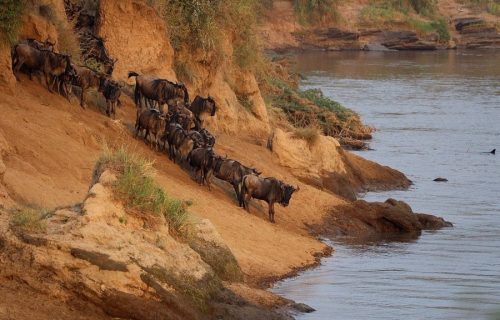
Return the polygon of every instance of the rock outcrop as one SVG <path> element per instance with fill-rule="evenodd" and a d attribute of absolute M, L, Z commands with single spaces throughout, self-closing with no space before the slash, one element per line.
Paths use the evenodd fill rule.
<path fill-rule="evenodd" d="M 414 213 L 407 203 L 393 199 L 389 199 L 384 202 L 367 202 L 363 200 L 358 200 L 347 206 L 341 206 L 331 210 L 330 216 L 326 218 L 323 224 L 311 226 L 312 230 L 323 235 L 332 236 L 347 236 L 359 239 L 395 238 L 399 237 L 409 239 L 415 238 L 419 236 L 423 230 L 432 230 L 452 226 L 452 224 L 439 217 L 427 214 Z"/>
<path fill-rule="evenodd" d="M 489 23 L 483 19 L 478 17 L 466 17 L 464 18 L 458 18 L 454 20 L 454 26 L 459 35 L 458 47 L 472 49 L 476 48 L 487 49 L 500 49 L 500 33 L 495 25 Z"/>
<path fill-rule="evenodd" d="M 218 276 L 231 272 L 226 280 L 234 281 L 242 278 L 241 271 L 234 257 L 209 220 L 201 220 L 195 227 L 188 244 L 170 234 L 167 223 L 163 217 L 144 212 L 130 212 L 116 199 L 113 188 L 116 178 L 110 171 L 104 171 L 97 182 L 90 189 L 88 195 L 82 204 L 58 209 L 43 217 L 40 223 L 44 226 L 35 232 L 16 225 L 10 225 L 4 218 L 10 215 L 2 211 L 0 242 L 2 249 L 0 256 L 2 263 L 0 278 L 18 279 L 32 288 L 62 302 L 76 300 L 89 301 L 109 316 L 130 319 L 210 319 L 227 313 L 232 315 L 227 319 L 285 319 L 286 315 L 280 315 L 271 310 L 250 304 L 225 287 Z M 244 310 L 239 316 L 231 305 L 237 302 Z"/>
<path fill-rule="evenodd" d="M 316 141 L 310 142 L 301 139 L 295 138 L 293 133 L 275 129 L 271 142 L 273 155 L 280 165 L 288 168 L 302 181 L 319 188 L 328 190 L 350 200 L 355 200 L 357 192 L 396 189 L 405 189 L 412 183 L 401 172 L 365 159 L 345 151 L 341 148 L 339 142 L 332 137 L 319 135 Z"/>

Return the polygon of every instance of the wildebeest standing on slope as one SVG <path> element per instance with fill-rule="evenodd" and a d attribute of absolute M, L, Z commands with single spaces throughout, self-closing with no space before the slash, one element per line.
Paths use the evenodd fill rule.
<path fill-rule="evenodd" d="M 253 175 L 247 175 L 243 178 L 242 185 L 241 198 L 245 209 L 249 212 L 249 202 L 251 198 L 254 198 L 266 201 L 269 206 L 269 220 L 273 223 L 275 223 L 274 214 L 275 214 L 274 207 L 274 203 L 278 202 L 285 207 L 289 205 L 289 202 L 293 193 L 299 190 L 299 187 L 296 188 L 277 179 L 272 177 L 267 178 L 263 178 Z"/>
<path fill-rule="evenodd" d="M 257 175 L 262 174 L 254 168 L 250 168 L 243 165 L 239 162 L 235 160 L 229 159 L 223 159 L 217 162 L 214 169 L 214 173 L 216 177 L 220 179 L 230 183 L 233 187 L 235 191 L 236 197 L 238 201 L 240 206 L 244 206 L 243 205 L 240 199 L 241 191 L 241 185 L 243 177 L 250 174 Z"/>
<path fill-rule="evenodd" d="M 154 145 L 156 150 L 160 149 L 159 148 L 159 144 L 160 140 L 163 135 L 166 125 L 166 118 L 158 110 L 152 109 L 142 111 L 139 116 L 136 120 L 135 128 L 136 132 L 135 136 L 138 137 L 142 130 L 146 130 L 144 137 L 146 141 L 150 138 L 150 144 L 152 147 Z M 151 139 L 149 136 L 152 135 Z"/>
<path fill-rule="evenodd" d="M 217 108 L 214 99 L 210 96 L 204 98 L 200 96 L 196 96 L 192 103 L 188 108 L 192 111 L 195 119 L 195 130 L 199 131 L 203 128 L 203 124 L 204 120 L 207 115 L 214 116 Z"/>
<path fill-rule="evenodd" d="M 103 95 L 106 100 L 106 107 L 107 105 L 106 112 L 107 116 L 110 117 L 116 118 L 116 106 L 120 103 L 119 99 L 121 95 L 121 87 L 119 83 L 115 81 L 108 79 L 105 77 L 101 77 L 99 86 L 99 90 Z M 164 128 L 164 123 L 163 126 Z"/>
<path fill-rule="evenodd" d="M 193 150 L 194 142 L 190 137 L 187 131 L 183 129 L 181 125 L 177 123 L 170 123 L 168 127 L 168 136 L 167 136 L 169 147 L 169 159 L 173 160 L 175 164 L 177 157 L 179 155 L 181 163 L 185 161 L 192 150 Z"/>
<path fill-rule="evenodd" d="M 211 191 L 211 177 L 217 160 L 220 160 L 222 157 L 215 155 L 212 148 L 202 148 L 194 148 L 189 154 L 187 160 L 189 164 L 195 171 L 195 176 L 199 184 L 206 184 Z"/>
<path fill-rule="evenodd" d="M 148 100 L 156 101 L 159 105 L 159 109 L 163 112 L 163 104 L 167 103 L 169 105 L 176 105 L 178 101 L 182 101 L 185 103 L 189 103 L 189 97 L 187 89 L 183 83 L 175 83 L 168 80 L 146 75 L 140 75 L 134 71 L 130 71 L 127 77 L 136 77 L 136 84 L 134 92 L 134 100 L 137 107 L 142 109 L 142 99 L 145 99 L 145 105 Z"/>
<path fill-rule="evenodd" d="M 99 88 L 101 83 L 101 79 L 106 77 L 104 75 L 100 74 L 89 68 L 84 66 L 73 66 L 76 73 L 76 77 L 74 77 L 73 81 L 73 85 L 81 88 L 80 102 L 80 106 L 84 109 L 84 95 L 86 90 L 90 88 Z"/>
<path fill-rule="evenodd" d="M 31 78 L 31 71 L 38 70 L 44 74 L 47 88 L 52 93 L 51 82 L 54 82 L 56 78 L 64 74 L 70 75 L 74 75 L 74 71 L 71 64 L 69 55 L 61 54 L 46 50 L 39 50 L 27 44 L 21 43 L 14 46 L 12 50 L 12 62 L 13 72 L 17 80 L 17 74 L 22 66 L 26 66 L 30 72 L 30 80 Z"/>

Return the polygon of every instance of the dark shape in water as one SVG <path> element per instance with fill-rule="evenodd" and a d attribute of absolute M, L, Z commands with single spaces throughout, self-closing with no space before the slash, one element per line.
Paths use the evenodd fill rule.
<path fill-rule="evenodd" d="M 316 311 L 315 309 L 303 303 L 294 303 L 292 307 L 296 310 L 303 313 L 310 313 Z"/>
<path fill-rule="evenodd" d="M 432 181 L 439 182 L 448 182 L 448 179 L 440 177 L 436 178 Z"/>
<path fill-rule="evenodd" d="M 493 149 L 493 150 L 489 152 L 494 155 L 496 154 L 496 149 Z"/>

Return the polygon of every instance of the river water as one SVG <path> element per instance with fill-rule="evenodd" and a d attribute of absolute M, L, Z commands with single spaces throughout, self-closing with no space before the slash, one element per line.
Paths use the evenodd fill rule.
<path fill-rule="evenodd" d="M 494 155 L 483 153 L 497 147 L 500 153 L 500 53 L 484 51 L 442 51 L 438 52 L 358 52 L 310 53 L 299 55 L 297 69 L 308 77 L 302 84 L 304 88 L 319 87 L 327 95 L 360 113 L 364 121 L 378 129 L 371 144 L 373 151 L 358 152 L 364 157 L 397 169 L 405 173 L 415 184 L 407 191 L 395 191 L 365 194 L 364 199 L 371 201 L 383 201 L 389 197 L 404 200 L 417 212 L 432 213 L 454 223 L 454 227 L 434 232 L 424 232 L 420 238 L 411 242 L 382 242 L 367 244 L 358 244 L 338 239 L 328 240 L 337 249 L 333 256 L 323 260 L 321 266 L 279 283 L 273 288 L 274 292 L 317 308 L 316 312 L 296 316 L 300 320 L 323 319 L 500 319 L 500 154 Z M 435 177 L 446 177 L 450 182 L 444 183 L 432 182 Z"/>

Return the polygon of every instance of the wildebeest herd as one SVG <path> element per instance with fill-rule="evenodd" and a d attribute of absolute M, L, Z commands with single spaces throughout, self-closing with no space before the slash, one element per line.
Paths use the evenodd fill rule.
<path fill-rule="evenodd" d="M 166 152 L 172 161 L 192 170 L 196 181 L 201 185 L 206 185 L 211 191 L 211 181 L 213 176 L 232 185 L 239 205 L 249 211 L 249 200 L 254 198 L 266 201 L 269 207 L 269 220 L 274 223 L 274 204 L 278 203 L 287 207 L 293 193 L 300 189 L 273 177 L 261 178 L 261 172 L 252 167 L 248 167 L 237 161 L 216 154 L 214 150 L 216 139 L 204 126 L 205 119 L 216 114 L 217 108 L 215 100 L 211 97 L 196 96 L 191 103 L 186 85 L 148 75 L 141 75 L 131 70 L 127 77 L 135 77 L 134 101 L 136 105 L 135 137 L 142 139 L 158 152 Z M 80 105 L 84 109 L 84 92 L 90 88 L 96 88 L 103 94 L 107 104 L 106 112 L 109 117 L 115 117 L 122 87 L 118 82 L 111 80 L 109 75 L 97 72 L 87 67 L 74 65 L 68 55 L 55 52 L 53 44 L 47 41 L 43 42 L 27 38 L 12 47 L 12 68 L 16 79 L 18 71 L 23 71 L 31 75 L 36 72 L 43 74 L 49 92 L 56 91 L 68 99 L 73 86 L 81 88 Z M 167 110 L 163 109 L 166 103 Z"/>

